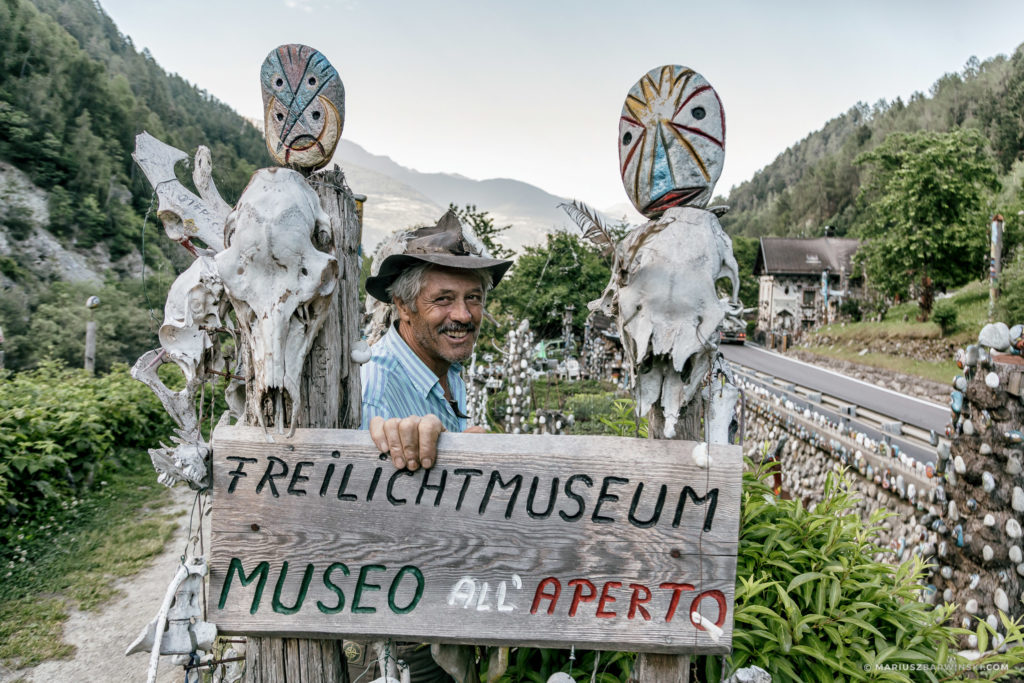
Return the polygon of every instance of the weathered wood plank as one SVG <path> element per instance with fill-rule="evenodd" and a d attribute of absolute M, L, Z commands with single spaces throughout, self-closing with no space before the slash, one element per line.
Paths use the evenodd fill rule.
<path fill-rule="evenodd" d="M 640 683 L 686 683 L 689 679 L 689 658 L 673 655 L 646 653 L 637 658 L 630 680 Z"/>
<path fill-rule="evenodd" d="M 214 437 L 214 533 L 209 601 L 222 632 L 312 637 L 373 636 L 436 642 L 525 645 L 661 652 L 728 652 L 731 640 L 741 462 L 738 446 L 712 447 L 710 468 L 695 464 L 690 442 L 588 437 L 442 434 L 438 466 L 427 472 L 404 473 L 381 461 L 366 432 L 351 430 L 299 430 L 291 440 L 275 435 L 271 444 L 260 428 L 236 427 L 220 427 Z M 696 627 L 688 617 L 691 607 L 721 626 L 720 636 Z"/>

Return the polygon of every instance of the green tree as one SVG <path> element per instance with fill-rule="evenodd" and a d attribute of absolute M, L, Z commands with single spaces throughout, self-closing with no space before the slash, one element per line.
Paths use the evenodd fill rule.
<path fill-rule="evenodd" d="M 510 229 L 512 225 L 496 226 L 492 217 L 485 211 L 479 211 L 475 205 L 468 204 L 461 208 L 452 203 L 448 208 L 455 211 L 459 218 L 464 224 L 468 224 L 487 249 L 493 258 L 510 258 L 516 255 L 514 251 L 505 247 L 497 241 L 500 235 Z"/>
<path fill-rule="evenodd" d="M 511 272 L 494 292 L 491 300 L 500 305 L 498 312 L 511 314 L 517 321 L 527 317 L 538 338 L 561 337 L 563 315 L 567 306 L 574 306 L 573 324 L 577 332 L 582 330 L 589 312 L 586 304 L 599 297 L 610 277 L 610 268 L 596 249 L 590 246 L 574 234 L 562 232 L 548 234 L 545 246 L 527 246 L 517 260 Z"/>
<path fill-rule="evenodd" d="M 10 341 L 22 354 L 18 360 L 22 368 L 34 366 L 44 359 L 60 360 L 71 367 L 80 367 L 83 361 L 86 324 L 90 317 L 97 322 L 96 370 L 106 373 L 116 361 L 131 364 L 145 352 L 160 345 L 155 333 L 162 320 L 162 312 L 157 310 L 153 317 L 141 304 L 144 297 L 112 283 L 103 286 L 61 282 L 51 286 L 33 312 L 27 329 L 18 328 L 28 339 L 24 339 L 16 332 L 10 335 Z M 162 303 L 166 294 L 167 280 L 155 278 L 148 281 L 150 301 Z M 89 295 L 99 295 L 101 306 L 90 311 L 84 305 Z"/>
<path fill-rule="evenodd" d="M 1002 274 L 1000 286 L 1001 292 L 997 307 L 999 319 L 1010 325 L 1020 324 L 1024 323 L 1024 249 L 1017 248 L 1014 258 L 1005 263 Z"/>
<path fill-rule="evenodd" d="M 740 299 L 746 308 L 756 307 L 758 303 L 759 289 L 758 279 L 753 272 L 760 246 L 760 240 L 756 238 L 732 236 L 733 251 L 739 267 L 740 283 Z"/>
<path fill-rule="evenodd" d="M 870 175 L 860 197 L 865 209 L 858 233 L 865 241 L 856 258 L 864 265 L 869 284 L 888 296 L 905 295 L 913 282 L 922 282 L 922 317 L 929 315 L 930 280 L 939 289 L 959 286 L 977 277 L 983 269 L 987 218 L 986 201 L 999 185 L 987 142 L 976 129 L 959 129 L 947 133 L 921 132 L 892 134 L 874 150 L 858 157 L 856 163 L 869 167 Z"/>

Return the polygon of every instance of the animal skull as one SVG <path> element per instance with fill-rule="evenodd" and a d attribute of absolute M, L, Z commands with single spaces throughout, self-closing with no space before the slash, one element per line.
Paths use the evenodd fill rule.
<path fill-rule="evenodd" d="M 715 284 L 718 279 L 728 277 L 732 284 L 732 300 L 738 297 L 738 270 L 729 239 L 713 213 L 691 207 L 669 208 L 661 217 L 633 231 L 616 248 L 616 270 L 601 300 L 591 303 L 591 309 L 601 306 L 605 313 L 617 317 L 626 355 L 632 368 L 631 381 L 637 389 L 638 410 L 644 415 L 656 404 L 665 412 L 665 435 L 672 439 L 681 409 L 691 401 L 711 368 L 717 353 L 717 330 L 729 309 L 718 299 Z"/>
<path fill-rule="evenodd" d="M 158 332 L 159 339 L 169 358 L 180 367 L 188 383 L 203 375 L 203 359 L 215 347 L 214 338 L 208 330 L 221 327 L 227 303 L 223 297 L 223 283 L 217 271 L 215 261 L 209 255 L 201 255 L 172 283 L 165 305 L 164 321 Z"/>
<path fill-rule="evenodd" d="M 321 207 L 319 199 L 298 172 L 281 168 L 257 170 L 226 222 L 226 241 L 229 246 L 216 257 L 216 265 L 234 309 L 244 338 L 249 342 L 254 394 L 258 400 L 255 408 L 260 422 L 266 428 L 264 413 L 272 414 L 279 433 L 283 433 L 286 399 L 291 401 L 291 434 L 296 426 L 295 419 L 301 409 L 299 383 L 306 355 L 325 318 L 338 279 L 338 264 L 334 257 L 317 249 L 314 243 L 327 244 L 331 242 L 330 218 Z"/>

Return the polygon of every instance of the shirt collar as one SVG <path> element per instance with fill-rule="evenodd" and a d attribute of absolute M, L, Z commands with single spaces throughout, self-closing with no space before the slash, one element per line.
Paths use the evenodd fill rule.
<path fill-rule="evenodd" d="M 425 397 L 429 395 L 436 385 L 439 396 L 443 397 L 444 393 L 439 379 L 425 363 L 416 354 L 399 334 L 396 322 L 387 332 L 383 341 L 402 367 L 406 371 L 410 381 L 420 396 Z M 462 370 L 462 365 L 458 363 L 452 363 L 447 373 L 450 385 L 452 375 L 458 376 Z"/>

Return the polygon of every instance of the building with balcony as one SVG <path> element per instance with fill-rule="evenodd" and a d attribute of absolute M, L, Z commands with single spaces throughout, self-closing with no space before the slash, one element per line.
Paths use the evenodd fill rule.
<path fill-rule="evenodd" d="M 861 279 L 854 270 L 852 259 L 859 246 L 859 240 L 826 236 L 812 239 L 762 237 L 754 271 L 759 280 L 757 337 L 783 335 L 796 338 L 803 330 L 833 321 L 837 316 L 843 298 L 858 298 L 861 293 Z"/>

